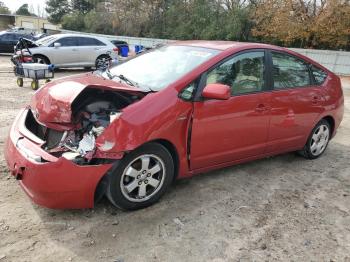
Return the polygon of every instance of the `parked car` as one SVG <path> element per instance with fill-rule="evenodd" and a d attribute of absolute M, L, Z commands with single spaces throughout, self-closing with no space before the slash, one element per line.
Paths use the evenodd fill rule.
<path fill-rule="evenodd" d="M 35 41 L 39 41 L 38 40 L 43 38 L 49 36 L 48 34 L 44 33 L 41 33 L 37 34 L 33 34 L 33 38 Z"/>
<path fill-rule="evenodd" d="M 211 41 L 185 41 L 164 46 L 136 57 L 103 73 L 96 72 L 59 79 L 48 84 L 35 93 L 31 102 L 16 118 L 5 146 L 5 156 L 9 168 L 24 190 L 37 204 L 52 208 L 91 208 L 98 199 L 105 194 L 114 205 L 123 209 L 139 209 L 155 203 L 166 191 L 174 179 L 188 177 L 211 170 L 287 152 L 297 151 L 308 159 L 315 159 L 323 154 L 330 140 L 335 134 L 343 117 L 344 101 L 340 79 L 326 68 L 304 56 L 286 49 L 270 45 L 246 43 Z"/>
<path fill-rule="evenodd" d="M 25 34 L 17 32 L 9 31 L 1 31 L 0 34 L 0 53 L 13 53 L 14 51 L 14 46 L 16 45 L 20 38 L 24 38 L 33 39 L 31 35 L 29 34 Z"/>
<path fill-rule="evenodd" d="M 35 42 L 36 47 L 31 48 L 29 49 L 33 56 L 35 62 L 47 64 L 54 64 L 57 68 L 72 67 L 98 67 L 107 63 L 111 59 L 117 59 L 118 49 L 109 41 L 103 38 L 93 36 L 89 36 L 72 34 L 56 34 L 58 35 L 53 35 L 42 38 Z"/>
<path fill-rule="evenodd" d="M 127 42 L 126 41 L 116 40 L 111 40 L 111 44 L 112 42 L 118 49 L 120 54 L 121 50 L 122 49 L 120 48 L 125 47 L 129 48 L 129 46 Z"/>

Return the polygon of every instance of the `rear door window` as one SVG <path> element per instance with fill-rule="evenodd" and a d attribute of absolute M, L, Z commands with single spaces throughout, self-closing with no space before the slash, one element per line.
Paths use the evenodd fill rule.
<path fill-rule="evenodd" d="M 282 53 L 272 52 L 273 73 L 274 89 L 284 89 L 309 86 L 311 84 L 310 77 L 309 69 L 307 63 L 291 55 Z"/>
<path fill-rule="evenodd" d="M 15 38 L 14 34 L 8 33 L 6 34 L 4 34 L 2 40 L 7 41 L 14 41 L 15 39 Z"/>
<path fill-rule="evenodd" d="M 105 46 L 105 44 L 98 40 L 94 38 L 86 37 L 80 37 L 78 38 L 79 46 Z"/>
<path fill-rule="evenodd" d="M 18 34 L 13 34 L 12 39 L 13 41 L 17 41 L 21 38 L 25 38 L 28 36 L 24 35 Z"/>
<path fill-rule="evenodd" d="M 55 43 L 60 43 L 62 47 L 78 46 L 78 42 L 77 37 L 63 37 L 65 38 L 61 38 L 55 41 Z"/>

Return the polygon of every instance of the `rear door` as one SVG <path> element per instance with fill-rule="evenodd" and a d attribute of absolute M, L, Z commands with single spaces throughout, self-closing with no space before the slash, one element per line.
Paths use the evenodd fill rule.
<path fill-rule="evenodd" d="M 16 34 L 12 33 L 8 33 L 1 35 L 1 44 L 0 49 L 1 47 L 1 52 L 8 53 L 13 53 L 14 51 L 14 47 L 17 43 L 21 35 Z"/>
<path fill-rule="evenodd" d="M 0 52 L 3 52 L 1 53 L 7 52 L 7 44 L 5 38 L 6 38 L 6 34 L 1 34 L 0 37 Z"/>
<path fill-rule="evenodd" d="M 191 169 L 198 169 L 213 166 L 224 163 L 245 159 L 263 154 L 265 150 L 268 135 L 269 119 L 269 109 L 265 101 L 266 76 L 265 71 L 265 50 L 258 50 L 254 51 L 247 51 L 233 56 L 207 72 L 205 76 L 207 82 L 203 84 L 218 83 L 229 85 L 231 88 L 231 98 L 227 100 L 205 100 L 194 102 L 194 106 L 190 155 Z"/>
<path fill-rule="evenodd" d="M 97 39 L 89 37 L 78 37 L 79 50 L 80 60 L 81 65 L 92 66 L 96 65 L 95 64 L 96 59 L 99 54 L 101 49 L 103 49 L 106 45 L 102 42 Z"/>
<path fill-rule="evenodd" d="M 310 132 L 318 116 L 323 110 L 322 104 L 323 98 L 322 90 L 318 86 L 314 86 L 310 71 L 309 64 L 295 56 L 282 52 L 271 51 L 269 54 L 271 67 L 272 90 L 269 102 L 271 109 L 271 117 L 269 131 L 269 137 L 267 145 L 267 152 L 272 153 L 276 153 L 300 149 L 303 147 Z"/>

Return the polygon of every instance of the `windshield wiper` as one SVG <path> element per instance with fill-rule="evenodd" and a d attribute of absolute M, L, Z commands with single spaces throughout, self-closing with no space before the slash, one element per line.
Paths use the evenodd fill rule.
<path fill-rule="evenodd" d="M 123 81 L 132 86 L 140 88 L 139 84 L 136 82 L 128 78 L 121 74 L 119 75 L 113 75 L 108 68 L 106 71 L 105 71 L 109 79 L 113 80 L 114 78 L 118 78 Z M 154 90 L 149 87 L 146 88 L 150 90 L 148 91 L 155 92 Z"/>
<path fill-rule="evenodd" d="M 125 75 L 119 74 L 121 75 L 112 75 L 112 76 L 111 80 L 112 79 L 116 77 L 130 85 L 136 87 L 138 87 L 138 83 L 131 80 L 124 76 Z"/>

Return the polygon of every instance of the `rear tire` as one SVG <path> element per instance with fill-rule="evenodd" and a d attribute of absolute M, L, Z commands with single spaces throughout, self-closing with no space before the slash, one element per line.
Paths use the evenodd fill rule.
<path fill-rule="evenodd" d="M 109 175 L 109 181 L 106 192 L 106 195 L 112 204 L 119 208 L 126 210 L 134 210 L 147 207 L 157 202 L 166 191 L 172 182 L 174 177 L 174 163 L 170 153 L 166 148 L 159 144 L 155 143 L 149 143 L 131 152 L 123 158 Z"/>
<path fill-rule="evenodd" d="M 314 128 L 311 133 L 308 139 L 306 144 L 302 150 L 298 152 L 299 154 L 308 159 L 315 159 L 321 156 L 325 151 L 328 145 L 330 139 L 331 133 L 331 127 L 328 121 L 322 119 Z"/>
<path fill-rule="evenodd" d="M 106 55 L 101 55 L 96 59 L 95 64 L 95 66 L 97 70 L 100 69 L 104 69 L 108 68 L 110 60 L 111 60 L 110 56 Z"/>

